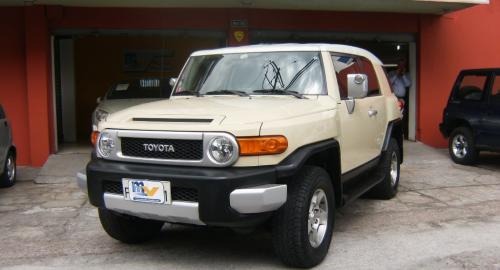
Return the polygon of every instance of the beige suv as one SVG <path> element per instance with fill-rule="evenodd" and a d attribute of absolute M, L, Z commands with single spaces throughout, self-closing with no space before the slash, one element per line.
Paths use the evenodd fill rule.
<path fill-rule="evenodd" d="M 288 265 L 298 267 L 312 267 L 323 260 L 330 246 L 336 209 L 364 194 L 376 198 L 391 199 L 397 192 L 402 154 L 401 115 L 396 97 L 392 93 L 380 60 L 366 50 L 348 46 L 321 44 L 285 44 L 281 45 L 261 45 L 201 51 L 191 54 L 177 81 L 173 79 L 173 93 L 170 99 L 137 106 L 115 113 L 100 123 L 93 135 L 95 150 L 85 172 L 78 175 L 79 184 L 88 192 L 91 203 L 97 207 L 103 228 L 112 237 L 126 243 L 136 243 L 156 237 L 165 222 L 228 227 L 238 231 L 245 231 L 263 224 L 270 224 L 276 254 Z"/>

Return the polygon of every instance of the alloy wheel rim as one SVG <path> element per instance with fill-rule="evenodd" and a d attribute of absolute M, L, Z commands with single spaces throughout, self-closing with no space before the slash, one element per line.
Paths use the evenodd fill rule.
<path fill-rule="evenodd" d="M 12 157 L 9 157 L 7 161 L 6 167 L 7 171 L 7 176 L 9 181 L 12 183 L 15 177 L 16 170 L 15 163 Z"/>
<path fill-rule="evenodd" d="M 468 151 L 468 143 L 464 135 L 460 134 L 458 134 L 453 138 L 452 145 L 452 150 L 454 155 L 458 158 L 463 158 L 467 155 Z"/>
<path fill-rule="evenodd" d="M 396 152 L 393 152 L 391 156 L 391 167 L 390 172 L 391 182 L 391 186 L 394 188 L 396 185 L 398 177 L 398 158 Z"/>
<path fill-rule="evenodd" d="M 309 239 L 311 246 L 315 248 L 321 245 L 325 237 L 328 226 L 328 201 L 325 192 L 321 189 L 317 189 L 313 194 L 311 199 L 310 204 L 308 215 L 308 233 Z"/>

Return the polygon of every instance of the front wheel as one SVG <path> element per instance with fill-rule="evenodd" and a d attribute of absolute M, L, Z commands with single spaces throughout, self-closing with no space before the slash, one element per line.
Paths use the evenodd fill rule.
<path fill-rule="evenodd" d="M 308 268 L 319 264 L 325 257 L 329 249 L 334 225 L 335 205 L 334 192 L 330 178 L 327 172 L 319 167 L 307 166 L 295 177 L 288 183 L 288 198 L 286 203 L 277 213 L 273 221 L 273 242 L 275 251 L 282 261 L 288 266 Z"/>
<path fill-rule="evenodd" d="M 16 175 L 17 171 L 16 170 L 16 163 L 15 156 L 11 150 L 8 155 L 5 162 L 4 166 L 4 170 L 2 174 L 0 176 L 0 187 L 10 187 L 14 185 L 16 180 Z"/>
<path fill-rule="evenodd" d="M 148 220 L 118 213 L 107 209 L 99 208 L 98 211 L 100 221 L 104 230 L 113 238 L 122 242 L 131 244 L 140 243 L 151 239 L 160 232 L 164 222 L 152 220 Z"/>
<path fill-rule="evenodd" d="M 465 165 L 473 165 L 477 159 L 478 153 L 475 147 L 475 144 L 472 132 L 469 128 L 464 127 L 461 127 L 454 129 L 449 138 L 449 152 L 450 156 L 455 163 Z"/>

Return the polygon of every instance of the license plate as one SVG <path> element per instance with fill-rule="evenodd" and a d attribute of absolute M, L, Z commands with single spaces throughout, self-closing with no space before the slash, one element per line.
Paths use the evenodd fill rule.
<path fill-rule="evenodd" d="M 136 179 L 123 179 L 123 185 L 125 189 L 125 193 L 129 200 L 146 203 L 163 204 L 169 201 L 170 182 L 155 181 Z"/>

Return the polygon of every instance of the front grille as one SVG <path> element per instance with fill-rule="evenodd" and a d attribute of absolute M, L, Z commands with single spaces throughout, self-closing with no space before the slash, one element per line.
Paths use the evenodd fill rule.
<path fill-rule="evenodd" d="M 103 184 L 103 191 L 108 193 L 117 194 L 123 194 L 123 189 L 122 182 L 108 181 L 104 181 Z"/>
<path fill-rule="evenodd" d="M 134 138 L 126 137 L 121 137 L 121 144 L 122 152 L 123 156 L 146 158 L 166 159 L 181 160 L 201 160 L 203 156 L 203 140 L 189 140 L 167 139 Z M 172 152 L 164 151 L 148 151 L 144 145 L 171 145 L 173 150 Z"/>
<path fill-rule="evenodd" d="M 198 190 L 191 188 L 175 187 L 171 187 L 171 192 L 172 200 L 177 201 L 198 202 Z M 108 181 L 103 181 L 103 191 L 107 193 L 118 194 L 123 195 L 123 189 L 122 182 Z"/>
<path fill-rule="evenodd" d="M 172 187 L 171 190 L 172 196 L 172 200 L 177 201 L 179 201 L 198 202 L 198 192 L 196 189 L 188 188 L 176 187 Z"/>

